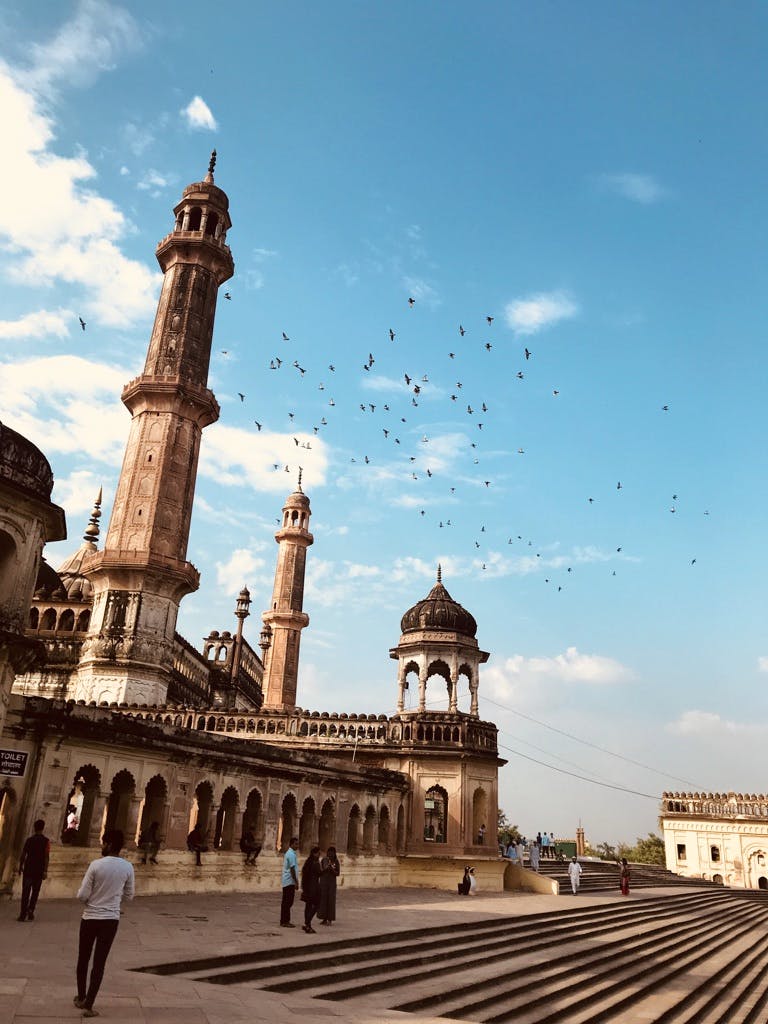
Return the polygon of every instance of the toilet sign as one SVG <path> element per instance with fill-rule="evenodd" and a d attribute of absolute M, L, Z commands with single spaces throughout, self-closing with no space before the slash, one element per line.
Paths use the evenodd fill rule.
<path fill-rule="evenodd" d="M 8 749 L 0 749 L 0 776 L 24 777 L 29 754 L 25 751 L 12 750 Z"/>

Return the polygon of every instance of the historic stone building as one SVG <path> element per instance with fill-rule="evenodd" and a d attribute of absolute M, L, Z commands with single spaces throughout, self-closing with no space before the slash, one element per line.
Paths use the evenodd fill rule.
<path fill-rule="evenodd" d="M 665 793 L 662 799 L 660 822 L 664 837 L 667 868 L 685 877 L 705 879 L 736 888 L 768 889 L 768 796 L 731 793 Z"/>
<path fill-rule="evenodd" d="M 144 371 L 124 388 L 122 398 L 133 419 L 104 547 L 99 549 L 101 493 L 97 497 L 81 546 L 55 571 L 44 562 L 33 583 L 42 540 L 62 537 L 62 516 L 55 506 L 19 504 L 15 514 L 36 524 L 26 586 L 13 599 L 28 615 L 23 641 L 48 655 L 44 666 L 19 665 L 2 746 L 29 756 L 24 777 L 7 779 L 0 795 L 0 878 L 9 883 L 20 842 L 34 817 L 45 817 L 49 832 L 67 841 L 55 850 L 49 894 L 64 893 L 105 827 L 122 827 L 131 840 L 155 820 L 166 840 L 161 864 L 144 881 L 144 892 L 216 885 L 229 889 L 259 884 L 266 854 L 280 852 L 296 832 L 302 847 L 335 845 L 347 857 L 347 884 L 401 882 L 403 857 L 409 861 L 405 878 L 416 883 L 440 858 L 487 857 L 485 885 L 500 887 L 503 871 L 496 867 L 497 728 L 479 717 L 479 668 L 489 657 L 477 644 L 475 619 L 448 594 L 438 569 L 435 587 L 402 617 L 400 642 L 389 652 L 397 666 L 398 711 L 394 716 L 304 710 L 295 703 L 300 686 L 300 636 L 310 620 L 303 607 L 306 555 L 312 543 L 310 501 L 300 485 L 286 499 L 277 534 L 278 554 L 271 602 L 263 613 L 258 654 L 242 636 L 252 597 L 245 587 L 236 600 L 236 630 L 210 631 L 199 651 L 175 630 L 180 600 L 199 586 L 199 575 L 186 556 L 202 430 L 218 416 L 218 404 L 207 383 L 217 290 L 235 269 L 225 235 L 231 225 L 226 194 L 214 184 L 214 158 L 204 180 L 188 186 L 175 210 L 175 226 L 156 248 L 164 279 Z M 189 866 L 184 837 L 199 823 L 216 858 L 216 878 Z M 237 846 L 246 827 L 264 845 L 258 868 L 245 870 Z M 426 681 L 435 675 L 445 680 L 449 702 L 445 712 L 426 709 Z M 458 682 L 463 675 L 469 685 L 469 707 L 458 708 Z M 418 687 L 418 706 L 407 712 L 403 691 Z M 63 835 L 70 808 L 75 808 L 79 827 Z M 269 862 L 263 884 L 277 885 Z"/>

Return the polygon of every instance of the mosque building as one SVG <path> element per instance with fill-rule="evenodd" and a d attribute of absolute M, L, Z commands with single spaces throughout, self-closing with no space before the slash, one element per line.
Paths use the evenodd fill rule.
<path fill-rule="evenodd" d="M 388 652 L 397 665 L 397 710 L 394 715 L 307 711 L 295 703 L 300 695 L 300 640 L 310 620 L 303 606 L 312 507 L 300 479 L 282 508 L 273 591 L 255 650 L 242 635 L 253 599 L 245 587 L 235 600 L 235 629 L 210 630 L 199 649 L 176 631 L 180 601 L 201 583 L 187 551 L 202 431 L 219 417 L 219 405 L 207 384 L 218 289 L 235 271 L 226 233 L 231 227 L 228 196 L 214 183 L 215 153 L 203 181 L 188 185 L 174 210 L 175 224 L 155 250 L 164 278 L 143 372 L 124 387 L 121 398 L 131 415 L 130 431 L 108 527 L 100 547 L 101 492 L 97 497 L 79 548 L 55 571 L 41 556 L 43 543 L 65 536 L 63 512 L 50 502 L 52 475 L 43 454 L 0 424 L 0 716 L 7 706 L 0 753 L 16 764 L 0 788 L 0 885 L 11 886 L 17 852 L 35 817 L 43 817 L 55 842 L 47 894 L 67 895 L 106 827 L 122 827 L 130 845 L 155 820 L 165 841 L 159 865 L 141 883 L 144 892 L 276 887 L 275 858 L 296 833 L 302 851 L 334 844 L 345 859 L 347 884 L 435 884 L 436 871 L 457 872 L 452 860 L 471 857 L 489 888 L 502 887 L 504 866 L 496 857 L 498 747 L 496 727 L 479 716 L 479 668 L 490 656 L 478 646 L 476 620 L 446 591 L 439 566 L 434 587 L 402 616 L 399 642 Z M 184 842 L 193 825 L 201 826 L 217 870 L 192 867 Z M 426 682 L 437 675 L 445 681 L 448 703 L 443 712 L 426 708 Z M 244 866 L 238 839 L 251 830 L 263 849 L 255 866 Z M 469 706 L 459 708 L 458 683 L 468 683 Z M 404 692 L 412 687 L 418 698 L 408 711 Z M 73 813 L 77 828 L 65 828 Z"/>

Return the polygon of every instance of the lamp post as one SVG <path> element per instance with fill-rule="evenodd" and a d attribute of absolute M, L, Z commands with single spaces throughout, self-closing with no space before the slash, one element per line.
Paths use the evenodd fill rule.
<path fill-rule="evenodd" d="M 244 586 L 237 599 L 235 613 L 238 622 L 231 671 L 231 679 L 233 690 L 233 704 L 236 708 L 238 687 L 238 680 L 241 656 L 243 624 L 245 619 L 250 615 L 249 611 L 251 600 L 249 590 Z"/>

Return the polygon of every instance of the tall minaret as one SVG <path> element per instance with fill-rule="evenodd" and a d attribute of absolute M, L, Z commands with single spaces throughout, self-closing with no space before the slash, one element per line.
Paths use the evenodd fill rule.
<path fill-rule="evenodd" d="M 264 674 L 264 707 L 285 710 L 295 708 L 301 631 L 309 622 L 309 616 L 302 611 L 307 549 L 313 542 L 313 535 L 309 532 L 310 502 L 301 489 L 301 473 L 300 469 L 297 490 L 286 498 L 281 527 L 275 535 L 279 548 L 271 608 L 261 615 L 264 622 L 271 630 L 271 644 L 268 651 Z"/>
<path fill-rule="evenodd" d="M 182 597 L 198 588 L 200 575 L 186 557 L 202 429 L 217 420 L 220 408 L 207 382 L 218 287 L 232 276 L 235 268 L 225 235 L 231 225 L 227 195 L 214 184 L 215 150 L 205 180 L 188 186 L 175 210 L 175 229 L 160 242 L 155 252 L 164 276 L 158 307 L 143 373 L 123 388 L 122 399 L 132 415 L 131 427 L 104 548 L 87 561 L 82 569 L 94 585 L 94 603 L 89 634 L 84 643 L 75 697 L 87 700 L 162 704 L 166 698 L 179 603 Z"/>

